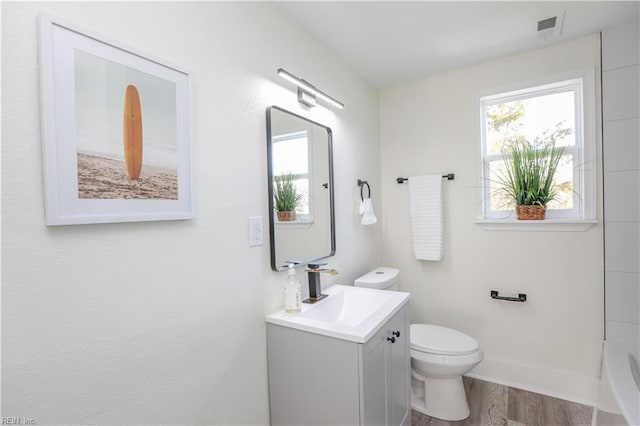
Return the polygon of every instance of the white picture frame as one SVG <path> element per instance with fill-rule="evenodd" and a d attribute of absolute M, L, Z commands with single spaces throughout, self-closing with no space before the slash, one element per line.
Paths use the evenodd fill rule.
<path fill-rule="evenodd" d="M 45 216 L 47 225 L 61 225 L 189 219 L 194 218 L 193 175 L 192 167 L 193 115 L 192 77 L 188 70 L 43 13 L 39 16 L 41 113 Z M 141 129 L 137 139 L 139 177 L 128 170 L 131 153 L 126 164 L 123 144 L 129 143 L 126 121 L 135 119 Z M 127 86 L 134 86 L 136 93 L 137 113 L 133 114 L 124 99 Z"/>

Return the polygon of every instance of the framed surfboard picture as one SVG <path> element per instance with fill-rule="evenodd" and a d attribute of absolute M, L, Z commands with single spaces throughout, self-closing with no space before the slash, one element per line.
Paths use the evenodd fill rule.
<path fill-rule="evenodd" d="M 190 72 L 184 69 L 120 43 L 45 14 L 39 16 L 41 109 L 45 214 L 46 225 L 59 225 L 189 219 L 194 217 L 192 154 L 193 97 Z"/>

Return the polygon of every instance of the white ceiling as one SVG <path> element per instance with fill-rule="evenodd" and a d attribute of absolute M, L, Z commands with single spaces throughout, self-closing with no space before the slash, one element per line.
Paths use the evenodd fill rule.
<path fill-rule="evenodd" d="M 322 43 L 341 57 L 358 73 L 377 88 L 385 88 L 426 76 L 588 35 L 638 16 L 640 1 L 543 2 L 539 1 L 515 2 L 468 2 L 446 1 L 436 2 L 424 1 L 402 2 L 398 1 L 356 2 L 335 1 L 331 2 L 300 1 L 296 2 L 278 2 L 279 6 L 295 21 Z M 564 23 L 559 37 L 544 40 L 537 35 L 537 21 L 564 10 Z"/>

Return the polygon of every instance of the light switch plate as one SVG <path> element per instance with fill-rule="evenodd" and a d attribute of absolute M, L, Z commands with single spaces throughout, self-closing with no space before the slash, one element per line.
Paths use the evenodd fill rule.
<path fill-rule="evenodd" d="M 264 222 L 262 216 L 253 216 L 248 218 L 248 239 L 249 247 L 251 247 L 263 245 L 263 227 Z"/>

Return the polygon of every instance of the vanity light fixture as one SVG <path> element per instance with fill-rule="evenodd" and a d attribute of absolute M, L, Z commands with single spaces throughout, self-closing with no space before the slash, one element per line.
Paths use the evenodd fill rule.
<path fill-rule="evenodd" d="M 342 109 L 344 108 L 344 104 L 327 94 L 321 91 L 308 82 L 295 76 L 282 68 L 279 68 L 277 72 L 281 77 L 295 84 L 298 90 L 298 101 L 312 108 L 316 105 L 316 97 L 319 98 L 336 107 Z"/>

